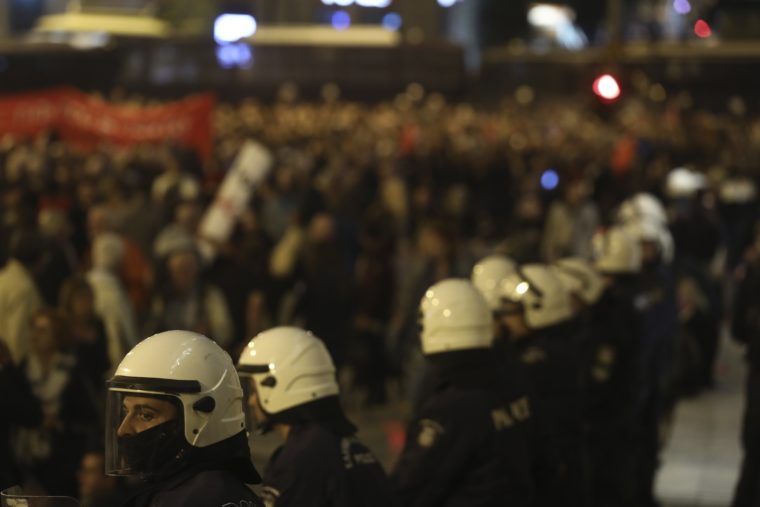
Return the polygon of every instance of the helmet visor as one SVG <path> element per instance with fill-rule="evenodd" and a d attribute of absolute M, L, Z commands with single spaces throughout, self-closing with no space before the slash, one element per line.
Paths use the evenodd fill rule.
<path fill-rule="evenodd" d="M 105 451 L 105 471 L 107 475 L 125 476 L 132 475 L 147 475 L 165 462 L 172 459 L 185 441 L 182 404 L 178 397 L 162 393 L 122 390 L 110 388 L 107 394 L 106 406 Z"/>

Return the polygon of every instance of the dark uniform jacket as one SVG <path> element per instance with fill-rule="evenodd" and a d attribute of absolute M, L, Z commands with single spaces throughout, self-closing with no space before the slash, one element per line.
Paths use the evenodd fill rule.
<path fill-rule="evenodd" d="M 149 483 L 125 503 L 123 507 L 263 507 L 261 500 L 246 484 L 259 484 L 261 479 L 250 460 L 246 431 L 240 433 L 220 442 L 204 448 L 193 448 L 185 461 L 169 461 L 153 474 Z"/>
<path fill-rule="evenodd" d="M 582 479 L 583 475 L 581 449 L 582 442 L 581 419 L 581 399 L 577 327 L 567 323 L 539 330 L 513 344 L 515 354 L 529 382 L 538 423 L 539 438 L 534 450 L 537 459 L 535 472 L 537 485 L 536 505 L 547 506 L 559 503 L 569 507 L 579 505 L 583 503 Z"/>
<path fill-rule="evenodd" d="M 373 455 L 354 435 L 341 435 L 316 422 L 297 424 L 290 429 L 286 442 L 273 454 L 264 476 L 262 494 L 267 507 L 307 506 L 312 507 L 391 507 L 395 505 L 390 484 L 382 468 Z"/>
<path fill-rule="evenodd" d="M 439 356 L 460 355 L 460 360 L 442 366 L 438 387 L 422 404 L 409 427 L 406 444 L 392 477 L 395 488 L 404 506 L 464 506 L 469 507 L 507 505 L 517 507 L 531 505 L 533 490 L 531 474 L 530 435 L 531 401 L 526 393 L 513 391 L 505 380 L 497 351 L 485 350 L 443 354 Z"/>
<path fill-rule="evenodd" d="M 744 448 L 755 455 L 760 456 L 760 262 L 756 262 L 747 266 L 744 278 L 739 282 L 736 293 L 732 323 L 732 334 L 734 339 L 746 345 L 746 356 L 749 366 L 746 388 L 746 403 L 742 434 Z"/>
<path fill-rule="evenodd" d="M 658 418 L 667 408 L 667 398 L 673 357 L 675 340 L 678 330 L 678 312 L 675 294 L 675 287 L 672 275 L 667 267 L 660 265 L 644 270 L 640 277 L 640 289 L 635 301 L 636 308 L 641 314 L 640 370 L 639 379 L 640 386 L 639 401 L 641 411 L 647 411 L 650 404 Z"/>
<path fill-rule="evenodd" d="M 591 310 L 582 363 L 584 398 L 584 420 L 586 428 L 591 431 L 603 431 L 610 428 L 619 431 L 623 427 L 629 428 L 632 423 L 636 407 L 639 382 L 639 339 L 641 332 L 641 320 L 633 305 L 632 298 L 614 287 L 607 290 L 597 304 Z"/>
<path fill-rule="evenodd" d="M 624 285 L 617 284 L 607 289 L 598 303 L 590 309 L 582 365 L 584 400 L 584 429 L 589 505 L 596 506 L 614 505 L 622 507 L 634 505 L 635 475 L 634 458 L 637 448 L 634 442 L 637 421 L 636 414 L 639 390 L 639 350 L 641 330 L 641 316 L 636 310 L 633 303 L 635 292 Z"/>
<path fill-rule="evenodd" d="M 144 493 L 139 494 L 123 506 L 125 507 L 263 507 L 263 503 L 252 490 L 248 488 L 236 474 L 227 470 L 215 470 L 192 470 L 179 474 Z"/>
<path fill-rule="evenodd" d="M 760 262 L 756 261 L 744 266 L 745 272 L 737 287 L 732 323 L 732 335 L 736 340 L 745 344 L 749 369 L 746 382 L 745 403 L 742 430 L 742 443 L 744 454 L 740 475 L 731 507 L 757 507 L 760 503 L 760 329 Z"/>

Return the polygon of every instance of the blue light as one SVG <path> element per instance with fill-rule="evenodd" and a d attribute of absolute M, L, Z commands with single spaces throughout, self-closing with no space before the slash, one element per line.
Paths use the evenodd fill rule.
<path fill-rule="evenodd" d="M 548 169 L 542 173 L 541 180 L 540 180 L 542 188 L 548 191 L 554 190 L 558 186 L 560 178 L 557 172 L 553 169 Z"/>
<path fill-rule="evenodd" d="M 217 46 L 216 51 L 217 59 L 221 67 L 228 69 L 235 67 L 245 67 L 252 62 L 252 55 L 250 47 L 244 43 L 238 43 L 236 44 L 228 44 Z"/>
<path fill-rule="evenodd" d="M 340 31 L 345 30 L 349 28 L 351 24 L 351 19 L 349 14 L 345 11 L 340 10 L 333 13 L 331 19 L 331 23 L 333 28 Z"/>
<path fill-rule="evenodd" d="M 383 17 L 382 21 L 382 25 L 385 30 L 392 31 L 397 31 L 401 28 L 403 21 L 400 15 L 394 12 L 390 12 Z"/>
<path fill-rule="evenodd" d="M 674 0 L 673 7 L 676 12 L 683 15 L 688 14 L 692 9 L 690 4 L 688 0 Z"/>

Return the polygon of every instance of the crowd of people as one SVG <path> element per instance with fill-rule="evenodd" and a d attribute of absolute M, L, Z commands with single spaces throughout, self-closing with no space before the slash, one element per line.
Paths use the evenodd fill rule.
<path fill-rule="evenodd" d="M 758 331 L 756 167 L 760 166 L 760 120 L 735 103 L 728 114 L 694 108 L 685 93 L 659 104 L 634 97 L 610 110 L 579 99 L 523 104 L 508 100 L 488 110 L 410 91 L 389 102 L 367 105 L 338 101 L 219 104 L 214 117 L 214 155 L 207 161 L 172 143 L 121 148 L 105 143 L 94 152 L 80 152 L 50 132 L 32 139 L 0 138 L 0 391 L 13 408 L 0 415 L 0 487 L 22 482 L 28 490 L 86 498 L 83 484 L 119 492 L 123 483 L 92 478 L 92 468 L 105 460 L 101 433 L 106 421 L 106 384 L 128 352 L 144 338 L 163 331 L 184 330 L 208 336 L 237 360 L 251 338 L 275 326 L 298 326 L 321 338 L 340 378 L 369 406 L 388 403 L 388 379 L 399 379 L 405 396 L 416 408 L 404 451 L 390 479 L 403 505 L 487 505 L 495 491 L 514 498 L 516 504 L 656 505 L 652 490 L 663 431 L 677 399 L 711 387 L 721 325 L 731 316 L 733 336 L 748 343 L 751 367 L 743 473 L 735 506 L 751 505 L 760 462 L 753 426 L 760 361 L 752 344 Z M 211 243 L 199 235 L 199 225 L 242 145 L 250 138 L 264 144 L 273 155 L 273 171 L 257 187 L 227 241 Z M 487 321 L 474 324 L 478 337 L 431 352 L 425 345 L 425 299 L 439 282 L 472 278 L 473 285 L 453 291 L 461 296 L 474 286 L 485 296 Z M 482 483 L 426 471 L 451 458 L 451 472 L 484 441 L 450 440 L 443 433 L 497 434 L 489 451 L 520 445 L 522 465 L 495 458 L 494 470 L 514 472 L 515 482 L 496 481 L 484 467 Z M 462 391 L 462 403 L 488 415 L 479 430 L 469 417 L 446 419 Z M 495 267 L 504 270 L 488 289 L 478 277 Z M 515 374 L 506 379 L 492 363 L 497 352 Z M 488 386 L 486 399 L 466 398 Z M 438 442 L 462 447 L 442 453 Z M 341 438 L 353 435 L 341 424 Z"/>

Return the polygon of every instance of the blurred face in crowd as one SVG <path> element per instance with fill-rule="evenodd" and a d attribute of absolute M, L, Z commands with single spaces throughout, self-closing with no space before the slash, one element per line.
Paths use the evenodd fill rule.
<path fill-rule="evenodd" d="M 104 475 L 104 455 L 99 452 L 88 452 L 83 457 L 77 475 L 79 486 L 79 493 L 80 499 L 85 500 L 106 496 L 116 490 L 118 482 L 117 478 Z"/>
<path fill-rule="evenodd" d="M 427 225 L 421 228 L 418 237 L 418 248 L 421 254 L 427 257 L 437 257 L 448 254 L 448 246 L 444 237 L 435 227 Z"/>
<path fill-rule="evenodd" d="M 574 181 L 569 184 L 565 194 L 565 201 L 571 206 L 577 206 L 584 202 L 588 194 L 588 189 L 586 183 L 583 181 Z"/>
<path fill-rule="evenodd" d="M 50 355 L 57 351 L 58 347 L 55 324 L 50 316 L 44 313 L 40 313 L 33 317 L 31 327 L 31 342 L 34 350 L 37 355 L 45 357 Z"/>
<path fill-rule="evenodd" d="M 295 180 L 292 168 L 286 167 L 281 167 L 276 173 L 275 177 L 276 187 L 280 192 L 288 192 L 292 191 L 295 185 Z"/>
<path fill-rule="evenodd" d="M 333 240 L 335 236 L 335 224 L 333 218 L 329 215 L 324 213 L 315 216 L 310 222 L 308 232 L 309 241 L 315 244 L 325 244 Z"/>
<path fill-rule="evenodd" d="M 186 293 L 192 290 L 195 286 L 198 280 L 199 272 L 199 262 L 196 254 L 192 251 L 187 250 L 172 253 L 169 257 L 168 264 L 169 277 L 173 287 L 178 293 Z"/>
<path fill-rule="evenodd" d="M 94 314 L 94 296 L 91 290 L 85 287 L 83 287 L 72 294 L 70 304 L 70 311 L 73 316 L 80 318 L 89 317 Z"/>
<path fill-rule="evenodd" d="M 178 415 L 177 407 L 169 401 L 151 397 L 129 396 L 125 396 L 122 405 L 122 421 L 117 431 L 118 437 L 126 437 L 133 436 L 160 424 L 176 419 Z"/>
<path fill-rule="evenodd" d="M 201 209 L 199 205 L 196 201 L 188 200 L 190 201 L 185 201 L 177 205 L 175 212 L 175 222 L 190 231 L 195 231 L 201 215 Z"/>
<path fill-rule="evenodd" d="M 103 233 L 111 231 L 108 214 L 105 208 L 98 206 L 90 209 L 88 216 L 88 230 L 91 238 L 94 238 Z"/>
<path fill-rule="evenodd" d="M 94 205 L 98 196 L 98 190 L 96 184 L 92 181 L 85 179 L 80 181 L 77 186 L 77 197 L 79 204 L 82 208 L 87 209 Z"/>

